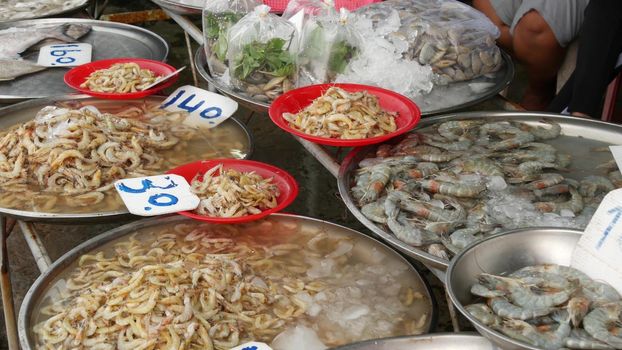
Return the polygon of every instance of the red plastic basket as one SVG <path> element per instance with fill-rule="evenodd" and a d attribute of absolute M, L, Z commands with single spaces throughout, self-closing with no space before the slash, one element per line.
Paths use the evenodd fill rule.
<path fill-rule="evenodd" d="M 382 1 L 380 0 L 335 0 L 335 7 L 338 9 L 343 7 L 349 10 L 349 11 L 353 11 L 363 6 Z M 263 3 L 271 7 L 272 12 L 279 13 L 283 12 L 287 6 L 289 0 L 263 0 Z"/>

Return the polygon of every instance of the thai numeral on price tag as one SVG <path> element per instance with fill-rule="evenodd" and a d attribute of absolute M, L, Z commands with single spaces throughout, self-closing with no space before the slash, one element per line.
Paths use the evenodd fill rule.
<path fill-rule="evenodd" d="M 212 128 L 223 122 L 237 111 L 238 103 L 230 98 L 191 86 L 187 85 L 177 89 L 162 103 L 161 108 L 171 111 L 187 111 L 189 114 L 184 123 L 191 126 Z"/>
<path fill-rule="evenodd" d="M 42 66 L 53 67 L 66 67 L 77 66 L 91 62 L 92 52 L 92 48 L 91 44 L 85 43 L 77 43 L 73 44 L 56 44 L 43 46 L 39 51 L 38 64 Z"/>
<path fill-rule="evenodd" d="M 258 342 L 249 342 L 230 349 L 231 350 L 272 350 L 267 344 Z"/>
<path fill-rule="evenodd" d="M 115 187 L 121 198 L 128 209 L 132 214 L 143 216 L 152 216 L 165 214 L 194 209 L 199 205 L 200 199 L 190 191 L 190 185 L 182 176 L 170 174 L 172 175 L 161 175 L 133 178 L 120 180 L 115 182 Z"/>
<path fill-rule="evenodd" d="M 617 189 L 606 195 L 586 228 L 573 253 L 571 266 L 576 268 L 584 272 L 594 279 L 604 281 L 616 288 L 618 292 L 622 293 L 622 266 L 619 262 L 622 255 L 622 189 Z"/>

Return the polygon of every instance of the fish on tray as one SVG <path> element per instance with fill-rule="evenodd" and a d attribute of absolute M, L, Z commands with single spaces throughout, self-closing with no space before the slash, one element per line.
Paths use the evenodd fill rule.
<path fill-rule="evenodd" d="M 35 63 L 23 60 L 0 60 L 0 82 L 12 80 L 20 76 L 37 72 L 45 69 L 48 67 L 40 66 Z"/>
<path fill-rule="evenodd" d="M 55 27 L 51 27 L 43 28 L 39 27 L 27 28 L 19 28 L 15 27 L 3 30 L 0 30 L 0 60 L 13 60 L 21 58 L 20 54 L 46 39 L 52 39 L 63 42 L 73 42 L 86 34 L 90 31 L 91 27 L 87 25 L 77 24 L 65 24 Z"/>

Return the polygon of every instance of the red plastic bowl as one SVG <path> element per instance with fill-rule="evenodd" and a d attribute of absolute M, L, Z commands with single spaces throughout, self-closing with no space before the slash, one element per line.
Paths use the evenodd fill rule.
<path fill-rule="evenodd" d="M 319 144 L 342 147 L 348 147 L 361 146 L 380 143 L 410 130 L 418 123 L 421 117 L 421 112 L 415 103 L 408 98 L 395 92 L 377 87 L 357 84 L 322 84 L 308 86 L 292 90 L 278 97 L 271 105 L 269 109 L 269 115 L 273 122 L 282 129 L 290 133 Z M 328 89 L 334 86 L 339 87 L 349 92 L 367 91 L 378 97 L 380 105 L 385 110 L 398 113 L 395 120 L 398 130 L 385 135 L 362 139 L 341 139 L 321 137 L 310 135 L 291 128 L 288 123 L 283 117 L 283 113 L 296 113 L 311 104 L 313 100 L 319 97 Z"/>
<path fill-rule="evenodd" d="M 113 64 L 120 63 L 128 63 L 133 62 L 138 64 L 141 68 L 150 70 L 159 76 L 164 76 L 175 72 L 175 68 L 162 62 L 153 60 L 137 58 L 115 58 L 113 59 L 101 60 L 78 66 L 70 70 L 65 74 L 64 79 L 65 83 L 72 88 L 86 94 L 93 96 L 110 99 L 136 99 L 148 96 L 172 85 L 178 78 L 178 74 L 172 77 L 168 80 L 149 89 L 148 90 L 128 93 L 114 93 L 96 92 L 85 88 L 81 88 L 80 85 L 85 82 L 90 74 L 98 70 L 110 68 Z"/>
<path fill-rule="evenodd" d="M 224 169 L 233 169 L 244 172 L 248 172 L 253 171 L 261 176 L 265 178 L 272 178 L 273 183 L 279 188 L 280 195 L 277 198 L 277 207 L 260 212 L 262 213 L 233 218 L 211 217 L 202 215 L 189 211 L 178 212 L 180 214 L 197 220 L 215 223 L 242 223 L 257 220 L 282 210 L 292 203 L 298 194 L 298 185 L 296 181 L 290 174 L 283 170 L 268 164 L 249 160 L 229 159 L 213 159 L 215 160 L 199 161 L 183 165 L 166 172 L 179 175 L 183 177 L 190 183 L 197 174 L 203 174 L 212 168 L 222 163 Z"/>

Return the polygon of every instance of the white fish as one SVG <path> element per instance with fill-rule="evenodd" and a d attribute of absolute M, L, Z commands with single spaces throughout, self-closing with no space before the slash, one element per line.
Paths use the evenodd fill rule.
<path fill-rule="evenodd" d="M 0 81 L 12 80 L 20 76 L 40 71 L 47 68 L 36 64 L 28 61 L 20 60 L 0 60 Z"/>
<path fill-rule="evenodd" d="M 90 26 L 70 24 L 64 24 L 56 27 L 40 28 L 33 27 L 29 28 L 19 28 L 15 27 L 0 31 L 0 60 L 11 59 L 20 59 L 20 54 L 45 39 L 54 39 L 66 42 L 72 42 L 85 34 L 90 30 Z"/>

